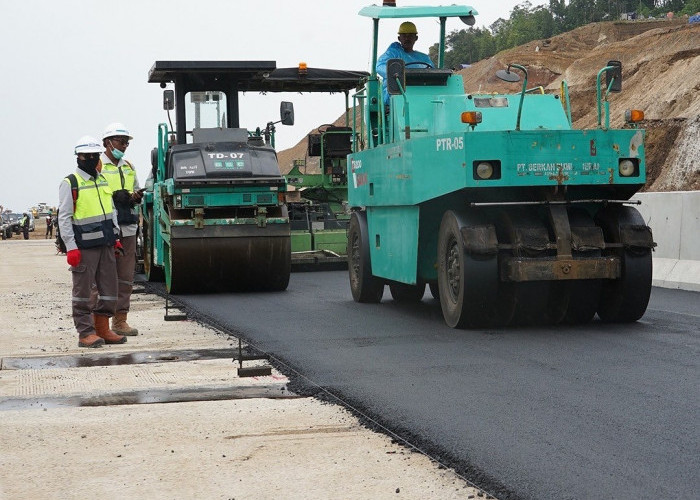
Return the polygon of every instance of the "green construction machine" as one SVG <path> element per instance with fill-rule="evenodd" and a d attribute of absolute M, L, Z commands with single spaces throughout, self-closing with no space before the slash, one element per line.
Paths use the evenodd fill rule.
<path fill-rule="evenodd" d="M 622 67 L 618 61 L 603 61 L 596 76 L 598 126 L 584 130 L 573 129 L 566 82 L 557 93 L 546 93 L 541 89 L 527 89 L 528 68 L 514 63 L 496 73 L 497 78 L 513 84 L 515 93 L 465 93 L 462 77 L 444 66 L 446 19 L 457 18 L 473 26 L 476 10 L 466 5 L 427 7 L 368 6 L 358 13 L 374 20 L 372 72 L 363 91 L 356 96 L 364 117 L 364 135 L 349 156 L 349 202 L 352 212 L 348 230 L 349 281 L 353 297 L 358 302 L 380 302 L 387 284 L 395 302 L 416 302 L 423 298 L 427 283 L 434 298 L 439 299 L 445 322 L 451 327 L 486 327 L 537 323 L 588 322 L 597 315 L 606 322 L 636 322 L 646 311 L 651 288 L 653 241 L 651 231 L 629 200 L 645 183 L 644 131 L 635 127 L 643 112 L 628 110 L 623 128 L 610 128 L 608 96 L 622 89 Z M 416 67 L 396 58 L 388 61 L 385 82 L 376 75 L 379 25 L 389 20 L 393 30 L 403 19 L 435 18 L 440 24 L 438 64 Z M 382 97 L 382 83 L 387 84 L 388 102 Z"/>
<path fill-rule="evenodd" d="M 316 92 L 343 93 L 345 98 L 344 114 L 339 124 L 324 124 L 307 136 L 307 145 L 304 158 L 294 159 L 293 167 L 286 176 L 290 188 L 287 193 L 288 208 L 291 228 L 292 270 L 323 269 L 346 267 L 347 227 L 350 215 L 347 203 L 347 155 L 353 151 L 353 144 L 360 138 L 360 134 L 354 134 L 352 125 L 356 118 L 349 106 L 350 91 L 362 88 L 370 74 L 362 71 L 333 70 L 310 68 L 304 70 L 304 81 L 309 82 L 308 91 Z"/>
<path fill-rule="evenodd" d="M 290 277 L 292 258 L 292 228 L 286 199 L 287 181 L 280 171 L 275 146 L 275 124 L 294 125 L 294 108 L 291 102 L 280 102 L 280 121 L 262 121 L 263 125 L 246 128 L 240 125 L 240 104 L 251 94 L 347 91 L 358 86 L 360 79 L 368 74 L 307 68 L 277 68 L 275 61 L 156 61 L 149 73 L 148 81 L 164 87 L 163 106 L 168 112 L 169 124 L 161 123 L 158 128 L 158 144 L 152 153 L 152 168 L 141 207 L 143 223 L 142 254 L 144 271 L 150 281 L 165 281 L 169 293 L 188 293 L 230 291 L 277 291 L 286 289 Z M 174 108 L 176 118 L 174 128 L 169 114 Z"/>

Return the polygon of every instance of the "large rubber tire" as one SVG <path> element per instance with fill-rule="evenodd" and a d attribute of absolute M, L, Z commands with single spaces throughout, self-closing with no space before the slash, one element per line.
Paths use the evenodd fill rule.
<path fill-rule="evenodd" d="M 498 287 L 498 264 L 496 255 L 475 256 L 466 252 L 460 228 L 467 226 L 480 226 L 486 224 L 475 214 L 459 214 L 453 211 L 447 211 L 443 216 L 439 229 L 437 254 L 438 260 L 438 285 L 440 302 L 445 322 L 452 328 L 475 328 L 489 326 L 493 320 Z"/>
<path fill-rule="evenodd" d="M 644 314 L 648 305 L 652 284 L 652 263 L 651 248 L 614 248 L 610 253 L 618 256 L 621 260 L 621 275 L 619 279 L 605 281 L 602 287 L 601 298 L 598 310 L 598 315 L 604 322 L 634 322 L 641 318 Z M 603 230 L 606 242 L 621 243 L 620 231 L 623 226 L 646 226 L 645 222 L 637 210 L 631 207 L 623 206 L 610 206 L 600 211 L 596 218 L 596 222 Z"/>
<path fill-rule="evenodd" d="M 352 295 L 354 300 L 361 303 L 380 303 L 384 290 L 384 281 L 372 275 L 366 214 L 362 212 L 353 212 L 348 227 L 348 242 L 347 246 L 349 277 Z"/>
<path fill-rule="evenodd" d="M 583 323 L 587 323 L 591 321 L 595 315 L 600 301 L 602 282 L 599 278 L 590 280 L 575 280 L 567 282 L 568 306 L 563 321 L 570 324 Z M 593 219 L 584 209 L 572 208 L 569 211 L 569 219 L 570 227 L 574 228 L 579 227 L 591 227 L 596 225 Z M 586 252 L 576 251 L 572 251 L 573 257 L 600 257 L 603 251 L 595 249 Z"/>
<path fill-rule="evenodd" d="M 525 282 L 503 282 L 500 287 L 499 294 L 499 301 L 498 325 L 524 325 L 542 324 L 550 322 L 552 306 L 549 299 L 550 291 L 550 283 L 546 281 L 529 281 Z M 524 208 L 502 210 L 500 214 L 497 226 L 499 243 L 515 244 L 517 228 L 527 228 L 530 234 L 540 236 L 539 240 L 548 241 L 548 229 L 538 217 L 535 211 Z M 546 250 L 522 250 L 525 256 L 534 258 L 547 256 Z M 504 255 L 512 255 L 512 251 L 506 251 Z"/>
<path fill-rule="evenodd" d="M 416 303 L 421 301 L 425 292 L 425 283 L 419 283 L 414 285 L 401 283 L 390 283 L 389 286 L 392 297 L 394 301 L 402 303 Z"/>
<path fill-rule="evenodd" d="M 143 218 L 143 225 L 142 229 L 143 233 L 143 256 L 144 272 L 149 282 L 163 282 L 165 278 L 163 268 L 155 265 L 153 259 L 153 232 L 156 227 L 153 215 L 153 209 L 149 207 L 147 216 Z"/>

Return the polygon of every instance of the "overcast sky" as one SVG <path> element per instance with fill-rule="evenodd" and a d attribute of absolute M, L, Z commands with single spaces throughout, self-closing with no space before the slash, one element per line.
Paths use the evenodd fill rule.
<path fill-rule="evenodd" d="M 261 0 L 254 2 L 215 0 L 121 0 L 111 2 L 96 0 L 0 0 L 3 24 L 0 36 L 3 69 L 0 87 L 2 101 L 0 121 L 2 176 L 0 183 L 0 204 L 19 213 L 40 202 L 56 205 L 58 186 L 62 178 L 76 168 L 73 148 L 78 137 L 88 134 L 100 138 L 105 126 L 112 121 L 123 121 L 134 137 L 126 156 L 136 167 L 142 186 L 150 168 L 150 151 L 156 144 L 158 123 L 167 121 L 162 106 L 162 91 L 157 84 L 147 84 L 147 74 L 155 60 L 276 60 L 278 67 L 292 67 L 303 61 L 311 67 L 359 70 L 369 70 L 372 20 L 356 15 L 361 8 L 381 0 Z M 335 120 L 343 111 L 343 95 L 320 96 L 271 94 L 246 106 L 245 97 L 241 99 L 241 126 L 251 129 L 278 118 L 281 99 L 294 102 L 296 123 L 294 127 L 277 126 L 277 148 L 284 149 L 294 145 L 315 126 Z M 488 26 L 500 17 L 508 17 L 518 0 L 466 2 L 479 12 L 476 26 Z M 437 40 L 438 26 L 434 20 L 416 20 L 420 36 L 416 49 L 424 51 Z M 396 39 L 397 21 L 382 22 L 380 48 Z M 398 5 L 450 5 L 457 0 L 397 0 Z M 452 18 L 447 25 L 448 32 L 465 26 Z M 534 0 L 533 6 L 547 2 Z"/>

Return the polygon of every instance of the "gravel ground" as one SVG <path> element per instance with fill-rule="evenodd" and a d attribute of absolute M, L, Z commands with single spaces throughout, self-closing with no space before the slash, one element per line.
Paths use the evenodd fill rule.
<path fill-rule="evenodd" d="M 296 397 L 288 390 L 290 380 L 274 370 L 271 376 L 240 380 L 232 360 L 218 359 L 91 367 L 56 367 L 0 370 L 0 499 L 53 498 L 206 498 L 239 499 L 294 498 L 475 498 L 482 494 L 451 471 L 363 426 L 343 408 L 311 398 Z M 4 367 L 16 366 L 20 358 L 36 361 L 48 356 L 82 359 L 95 354 L 123 354 L 191 349 L 223 349 L 238 345 L 226 335 L 192 321 L 164 322 L 164 300 L 154 295 L 134 294 L 129 320 L 143 333 L 124 344 L 95 350 L 79 349 L 70 314 L 70 276 L 64 256 L 55 255 L 52 240 L 15 239 L 0 242 L 0 321 L 3 331 L 0 355 Z M 125 392 L 139 395 L 177 391 L 224 392 L 234 399 L 144 404 L 114 404 Z M 93 406 L 71 406 L 70 402 L 89 400 Z"/>

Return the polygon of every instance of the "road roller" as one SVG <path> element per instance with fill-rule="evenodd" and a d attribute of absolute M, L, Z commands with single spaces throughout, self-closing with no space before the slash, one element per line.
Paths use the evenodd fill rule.
<path fill-rule="evenodd" d="M 290 272 L 290 224 L 284 197 L 286 182 L 280 171 L 274 147 L 275 124 L 292 125 L 294 121 L 293 104 L 283 101 L 280 105 L 280 119 L 250 129 L 239 126 L 239 95 L 245 92 L 263 92 L 272 88 L 267 79 L 276 69 L 276 61 L 156 61 L 149 72 L 148 81 L 163 87 L 163 108 L 168 111 L 169 124 L 161 123 L 158 128 L 158 145 L 152 152 L 152 170 L 141 207 L 143 221 L 144 269 L 149 281 L 164 280 L 169 293 L 188 293 L 230 291 L 278 291 L 287 289 Z M 176 117 L 174 128 L 169 114 L 174 108 Z"/>
<path fill-rule="evenodd" d="M 458 19 L 470 26 L 475 23 L 476 10 L 469 6 L 416 6 L 372 5 L 358 13 L 373 20 L 372 73 L 356 99 L 364 118 L 364 136 L 348 157 L 351 217 L 348 228 L 349 283 L 355 302 L 380 303 L 387 284 L 393 301 L 411 304 L 422 300 L 428 287 L 433 298 L 439 300 L 444 320 L 452 328 L 487 328 L 517 325 L 590 322 L 596 315 L 604 322 L 634 322 L 644 315 L 651 291 L 653 236 L 629 198 L 646 184 L 644 130 L 637 128 L 644 115 L 641 110 L 626 110 L 618 128 L 610 127 L 610 99 L 622 89 L 622 63 L 601 60 L 598 73 L 593 74 L 597 124 L 588 129 L 573 129 L 567 82 L 553 92 L 528 87 L 528 68 L 514 61 L 493 75 L 513 87 L 512 93 L 466 92 L 460 74 L 444 66 L 446 19 Z M 388 60 L 384 79 L 377 72 L 379 27 L 388 24 L 393 31 L 404 20 L 420 21 L 431 17 L 441 25 L 435 64 L 410 64 L 399 58 Z"/>

